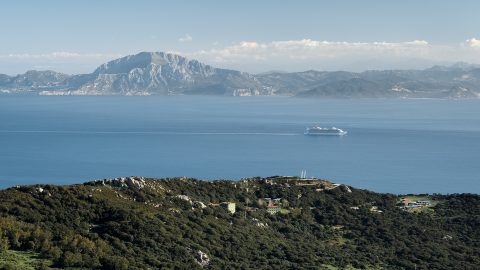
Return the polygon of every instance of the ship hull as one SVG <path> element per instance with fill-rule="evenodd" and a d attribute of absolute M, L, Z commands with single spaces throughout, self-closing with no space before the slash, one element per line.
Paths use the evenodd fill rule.
<path fill-rule="evenodd" d="M 305 132 L 304 135 L 313 136 L 342 136 L 347 134 L 347 132 L 335 133 L 315 133 Z"/>

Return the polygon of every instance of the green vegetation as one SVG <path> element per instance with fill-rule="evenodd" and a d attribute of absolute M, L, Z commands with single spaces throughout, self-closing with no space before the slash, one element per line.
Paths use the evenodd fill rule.
<path fill-rule="evenodd" d="M 24 269 L 44 269 L 48 267 L 78 269 L 183 269 L 187 268 L 224 269 L 413 269 L 475 269 L 480 263 L 480 196 L 471 194 L 431 195 L 430 199 L 441 202 L 431 207 L 433 211 L 429 213 L 411 213 L 396 206 L 400 197 L 389 194 L 380 194 L 319 180 L 299 180 L 295 178 L 272 177 L 267 179 L 256 178 L 240 181 L 201 181 L 194 179 L 149 179 L 131 178 L 92 182 L 81 185 L 64 186 L 42 185 L 18 187 L 0 191 L 0 254 L 0 269 L 24 264 Z M 277 199 L 283 210 L 276 214 L 267 214 L 266 198 Z M 218 206 L 222 202 L 236 202 L 236 212 L 231 215 L 225 207 Z"/>
<path fill-rule="evenodd" d="M 48 267 L 52 265 L 51 261 L 39 258 L 39 254 L 28 251 L 21 251 L 5 250 L 0 253 L 0 269 L 23 270 L 48 269 Z"/>

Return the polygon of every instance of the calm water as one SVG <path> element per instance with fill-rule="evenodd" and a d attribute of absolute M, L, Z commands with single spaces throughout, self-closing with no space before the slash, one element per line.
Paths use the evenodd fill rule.
<path fill-rule="evenodd" d="M 240 98 L 220 97 L 27 97 L 0 96 L 0 187 L 36 183 L 75 183 L 101 178 L 135 175 L 154 177 L 189 176 L 207 179 L 229 178 L 237 179 L 250 176 L 299 175 L 303 168 L 308 175 L 382 192 L 403 193 L 431 193 L 480 192 L 480 101 L 414 100 L 314 100 L 272 97 Z M 316 123 L 343 128 L 349 132 L 346 137 L 311 137 L 302 135 L 305 127 Z"/>

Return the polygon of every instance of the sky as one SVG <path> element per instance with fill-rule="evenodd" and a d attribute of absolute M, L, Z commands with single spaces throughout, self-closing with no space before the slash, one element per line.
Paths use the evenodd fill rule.
<path fill-rule="evenodd" d="M 448 65 L 459 61 L 480 64 L 480 1 L 474 0 L 337 0 L 333 1 L 241 0 L 166 1 L 140 0 L 131 1 L 93 0 L 43 0 L 5 0 L 0 3 L 0 73 L 12 75 L 31 70 L 53 70 L 70 74 L 92 72 L 98 65 L 113 59 L 143 51 L 160 51 L 176 53 L 214 66 L 256 73 L 269 71 L 338 70 L 360 71 L 370 69 L 392 69 L 425 68 L 437 64 Z"/>

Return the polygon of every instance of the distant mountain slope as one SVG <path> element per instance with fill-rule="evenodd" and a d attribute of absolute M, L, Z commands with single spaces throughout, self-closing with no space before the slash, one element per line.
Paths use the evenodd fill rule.
<path fill-rule="evenodd" d="M 480 70 L 478 66 L 461 63 L 450 66 L 436 66 L 423 70 L 372 70 L 359 73 L 340 71 L 329 72 L 309 70 L 311 71 L 289 73 L 283 72 L 271 72 L 254 75 L 238 71 L 218 68 L 174 54 L 159 52 L 143 52 L 120 58 L 101 65 L 91 73 L 72 76 L 51 71 L 30 71 L 13 77 L 0 74 L 0 93 L 37 93 L 43 95 L 182 95 L 186 94 L 243 96 L 262 95 L 281 95 L 314 98 L 480 98 Z"/>
<path fill-rule="evenodd" d="M 312 98 L 478 98 L 480 94 L 480 69 L 475 66 L 465 66 L 454 65 L 450 67 L 437 66 L 423 70 L 372 70 L 359 73 L 347 72 L 326 72 L 312 71 L 293 73 L 270 73 L 257 76 L 258 80 L 266 86 L 274 89 L 279 93 Z"/>
<path fill-rule="evenodd" d="M 12 92 L 31 91 L 46 89 L 54 89 L 60 87 L 64 88 L 64 82 L 69 76 L 69 75 L 52 71 L 38 71 L 33 70 L 25 72 L 26 73 L 11 77 L 7 75 L 0 74 L 0 89 L 11 90 Z"/>
<path fill-rule="evenodd" d="M 361 98 L 368 97 L 372 98 L 379 97 L 394 97 L 394 92 L 389 92 L 385 90 L 392 86 L 384 82 L 380 83 L 375 81 L 371 81 L 360 78 L 354 78 L 346 80 L 337 81 L 317 86 L 311 89 L 306 91 L 301 92 L 296 96 L 303 97 L 314 97 L 321 98 L 319 97 L 334 98 L 340 97 L 343 98 Z"/>
<path fill-rule="evenodd" d="M 280 94 L 293 95 L 300 92 L 311 89 L 314 86 L 320 83 L 329 83 L 329 82 L 345 80 L 358 77 L 356 73 L 340 71 L 332 72 L 325 72 L 310 70 L 310 71 L 291 73 L 275 73 L 261 74 L 256 76 L 259 81 L 263 84 L 274 89 L 276 93 Z"/>

